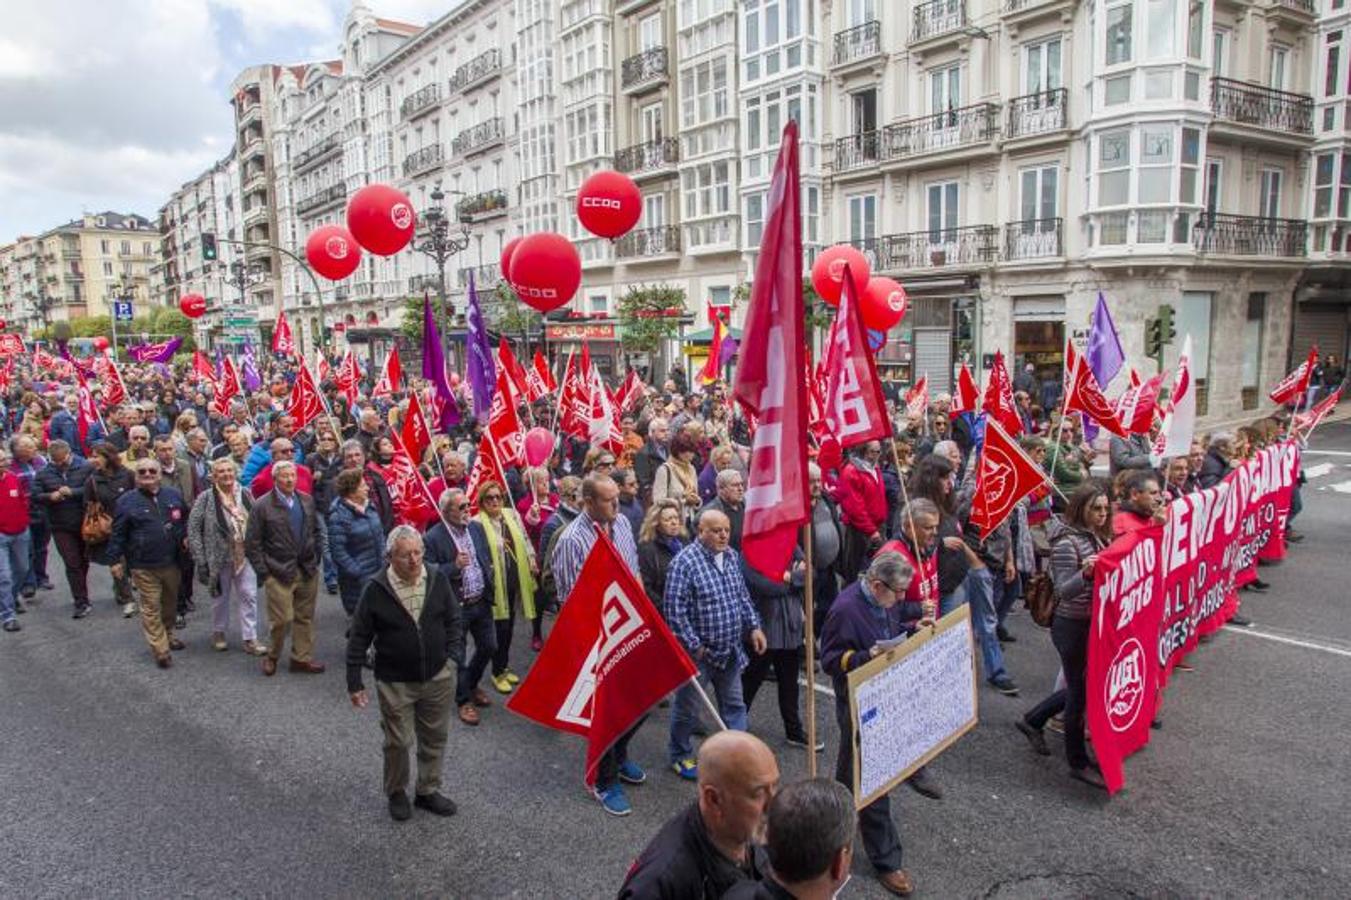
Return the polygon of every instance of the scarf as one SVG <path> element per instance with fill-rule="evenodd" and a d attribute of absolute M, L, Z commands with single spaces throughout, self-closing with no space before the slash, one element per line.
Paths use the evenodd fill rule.
<path fill-rule="evenodd" d="M 515 517 L 504 508 L 502 515 L 512 546 L 512 552 L 517 563 L 516 568 L 523 613 L 526 618 L 534 619 L 535 614 L 534 596 L 535 581 L 529 570 L 529 553 L 526 539 Z M 494 582 L 493 619 L 499 621 L 508 619 L 510 614 L 505 577 L 506 565 L 500 532 L 496 524 L 486 513 L 480 512 L 475 518 L 481 523 L 486 535 L 495 576 Z"/>
<path fill-rule="evenodd" d="M 659 536 L 654 536 L 653 543 L 664 548 L 674 556 L 684 547 L 679 538 L 674 536 Z"/>
<path fill-rule="evenodd" d="M 215 487 L 218 510 L 223 514 L 224 524 L 231 539 L 231 562 L 235 575 L 241 571 L 245 562 L 244 543 L 248 514 L 243 505 L 242 492 L 239 486 L 235 485 L 232 492 L 228 494 L 223 492 Z"/>

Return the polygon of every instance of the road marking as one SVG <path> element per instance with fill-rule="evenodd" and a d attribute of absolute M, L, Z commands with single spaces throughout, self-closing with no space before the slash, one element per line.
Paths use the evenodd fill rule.
<path fill-rule="evenodd" d="M 815 691 L 826 696 L 835 697 L 835 693 L 831 687 L 818 683 L 813 683 L 813 687 Z M 804 676 L 799 676 L 798 681 L 800 686 L 805 686 L 807 682 Z"/>
<path fill-rule="evenodd" d="M 1316 650 L 1344 657 L 1351 658 L 1351 649 L 1278 635 L 1249 628 L 1226 625 L 1223 630 L 1227 632 L 1246 635 L 1303 648 Z"/>
<path fill-rule="evenodd" d="M 1316 450 L 1310 449 L 1302 451 L 1303 455 L 1308 456 L 1314 455 L 1342 457 L 1351 457 L 1351 451 L 1321 450 Z"/>
<path fill-rule="evenodd" d="M 1347 493 L 1351 494 L 1351 481 L 1344 481 L 1327 486 L 1329 488 L 1334 491 L 1342 493 Z"/>
<path fill-rule="evenodd" d="M 1333 463 L 1321 463 L 1321 464 L 1304 469 L 1304 474 L 1307 480 L 1316 479 L 1328 474 L 1333 471 L 1334 467 Z"/>

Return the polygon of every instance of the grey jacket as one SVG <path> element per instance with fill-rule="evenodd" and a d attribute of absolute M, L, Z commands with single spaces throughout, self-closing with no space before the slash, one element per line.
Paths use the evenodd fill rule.
<path fill-rule="evenodd" d="M 1057 517 L 1048 524 L 1048 535 L 1052 548 L 1049 568 L 1057 602 L 1055 615 L 1067 619 L 1086 620 L 1091 618 L 1092 602 L 1092 577 L 1083 575 L 1082 566 L 1089 557 L 1097 554 L 1105 547 L 1102 541 L 1090 532 L 1071 527 Z"/>
<path fill-rule="evenodd" d="M 203 491 L 193 503 L 189 518 L 187 540 L 190 553 L 196 565 L 196 579 L 209 588 L 212 597 L 222 594 L 221 576 L 229 572 L 232 566 L 231 553 L 232 538 L 225 512 L 218 499 L 217 490 L 212 486 Z M 240 490 L 240 500 L 245 510 L 251 510 L 254 502 L 247 490 Z"/>
<path fill-rule="evenodd" d="M 1127 439 L 1113 436 L 1109 443 L 1109 460 L 1110 474 L 1113 479 L 1121 470 L 1136 469 L 1149 469 L 1153 467 L 1150 458 L 1150 445 L 1147 435 L 1132 435 Z"/>

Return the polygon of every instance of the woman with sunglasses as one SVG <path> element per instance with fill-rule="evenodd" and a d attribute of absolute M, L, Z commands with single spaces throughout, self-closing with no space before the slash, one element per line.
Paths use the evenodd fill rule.
<path fill-rule="evenodd" d="M 518 513 L 506 505 L 505 489 L 499 483 L 490 482 L 480 487 L 477 498 L 480 511 L 473 519 L 482 525 L 489 545 L 493 582 L 492 612 L 497 646 L 492 661 L 492 683 L 499 693 L 508 694 L 521 678 L 508 667 L 516 614 L 518 605 L 525 617 L 533 620 L 537 614 L 534 599 L 538 569 L 536 558 Z"/>

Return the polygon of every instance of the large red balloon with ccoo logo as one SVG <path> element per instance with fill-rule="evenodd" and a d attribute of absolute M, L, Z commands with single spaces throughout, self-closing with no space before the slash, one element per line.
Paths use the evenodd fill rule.
<path fill-rule="evenodd" d="M 879 276 L 870 279 L 860 298 L 860 305 L 863 322 L 866 328 L 884 332 L 896 326 L 903 318 L 908 308 L 908 299 L 904 288 L 897 282 L 889 278 Z"/>
<path fill-rule="evenodd" d="M 611 170 L 603 170 L 592 175 L 582 184 L 578 192 L 576 210 L 581 224 L 590 232 L 600 237 L 612 239 L 618 238 L 633 228 L 642 215 L 642 197 L 637 185 L 627 175 Z"/>
<path fill-rule="evenodd" d="M 181 312 L 190 319 L 196 319 L 201 317 L 206 312 L 207 304 L 206 300 L 201 294 L 189 293 L 184 295 L 180 298 L 179 305 Z"/>
<path fill-rule="evenodd" d="M 574 245 L 565 236 L 552 232 L 542 232 L 526 236 L 516 248 L 510 260 L 511 286 L 523 302 L 542 313 L 559 308 L 571 300 L 581 282 L 581 269 L 580 258 Z"/>
<path fill-rule="evenodd" d="M 350 231 L 341 225 L 329 224 L 315 229 L 306 240 L 305 255 L 311 267 L 318 273 L 327 279 L 336 281 L 348 277 L 359 267 L 361 255 L 360 247 Z"/>
<path fill-rule="evenodd" d="M 347 227 L 361 247 L 376 255 L 389 256 L 400 251 L 412 240 L 417 220 L 412 205 L 406 194 L 387 184 L 371 184 L 360 189 L 350 198 L 347 209 Z"/>
<path fill-rule="evenodd" d="M 871 268 L 866 256 L 854 247 L 844 243 L 830 247 L 820 253 L 813 264 L 811 272 L 812 286 L 824 302 L 831 306 L 837 306 L 843 287 L 843 274 L 845 266 L 849 268 L 857 293 L 861 295 L 870 278 Z"/>

